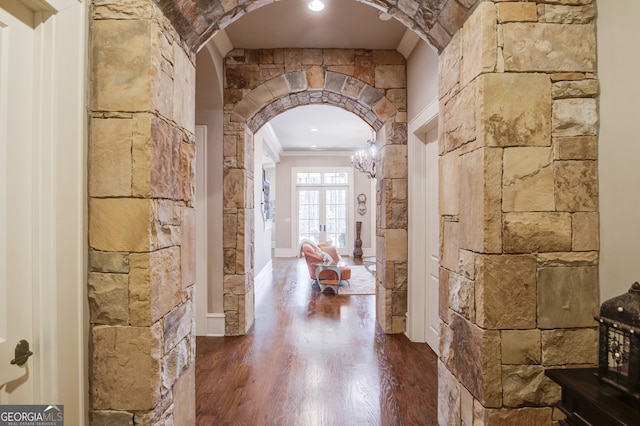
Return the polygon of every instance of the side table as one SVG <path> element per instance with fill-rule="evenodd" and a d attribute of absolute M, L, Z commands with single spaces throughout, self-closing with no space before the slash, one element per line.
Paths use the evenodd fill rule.
<path fill-rule="evenodd" d="M 631 399 L 622 392 L 609 385 L 600 382 L 594 374 L 597 370 L 593 368 L 585 369 L 550 369 L 545 371 L 545 375 L 562 387 L 562 398 L 557 407 L 568 417 L 559 423 L 563 425 L 595 425 L 600 426 L 617 425 L 621 426 L 628 425 L 640 425 L 640 403 Z"/>
<path fill-rule="evenodd" d="M 376 274 L 376 265 L 377 259 L 374 255 L 370 257 L 366 257 L 362 259 L 363 264 L 366 270 L 369 271 L 374 277 Z"/>
<path fill-rule="evenodd" d="M 316 280 L 322 292 L 328 287 L 332 288 L 337 295 L 341 280 L 341 271 L 339 266 L 319 263 L 316 264 L 313 264 L 316 268 L 315 272 L 316 276 Z M 324 271 L 328 271 L 333 271 L 336 275 L 336 279 L 320 279 L 320 274 Z"/>

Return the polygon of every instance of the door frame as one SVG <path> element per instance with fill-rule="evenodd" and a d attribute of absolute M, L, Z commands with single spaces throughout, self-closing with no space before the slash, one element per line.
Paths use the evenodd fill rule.
<path fill-rule="evenodd" d="M 346 248 L 348 256 L 350 242 L 355 240 L 355 225 L 352 226 L 350 222 L 354 217 L 354 175 L 353 168 L 347 166 L 325 167 L 312 167 L 291 167 L 291 217 L 291 246 L 296 252 L 299 248 L 298 233 L 297 178 L 297 172 L 343 172 L 348 174 L 348 184 L 344 185 L 340 185 L 336 184 L 336 186 L 348 186 L 347 201 L 347 235 Z M 309 186 L 325 186 L 324 185 L 311 185 Z"/>
<path fill-rule="evenodd" d="M 427 309 L 438 309 L 438 300 L 426 307 L 426 289 L 424 285 L 427 279 L 426 264 L 417 257 L 427 252 L 427 243 L 423 237 L 426 233 L 426 225 L 423 219 L 425 208 L 427 202 L 421 181 L 426 173 L 425 152 L 425 145 L 419 136 L 438 126 L 439 108 L 439 101 L 435 100 L 428 105 L 413 119 L 408 123 L 408 227 L 411 231 L 408 236 L 408 301 L 406 319 L 407 329 L 406 334 L 411 341 L 418 342 L 424 342 L 426 333 L 425 326 Z M 438 347 L 431 347 L 438 354 Z"/>

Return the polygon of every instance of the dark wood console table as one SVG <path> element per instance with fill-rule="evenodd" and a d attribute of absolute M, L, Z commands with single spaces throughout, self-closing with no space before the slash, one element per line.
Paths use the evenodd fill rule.
<path fill-rule="evenodd" d="M 547 376 L 562 387 L 562 399 L 558 407 L 568 417 L 560 424 L 567 425 L 590 425 L 597 426 L 620 425 L 640 425 L 640 402 L 630 399 L 620 391 L 606 384 L 601 383 L 594 375 L 596 369 L 551 369 L 544 372 Z"/>

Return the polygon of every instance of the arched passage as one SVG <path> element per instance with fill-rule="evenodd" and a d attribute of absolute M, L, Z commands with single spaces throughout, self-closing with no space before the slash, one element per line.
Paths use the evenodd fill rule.
<path fill-rule="evenodd" d="M 357 115 L 378 132 L 379 162 L 377 213 L 378 263 L 381 267 L 377 276 L 378 320 L 387 332 L 404 332 L 406 308 L 407 231 L 406 70 L 405 60 L 398 52 L 343 49 L 276 49 L 260 51 L 259 55 L 247 50 L 232 51 L 228 54 L 225 67 L 224 172 L 224 247 L 225 267 L 224 290 L 226 335 L 244 334 L 253 321 L 253 195 L 253 134 L 271 119 L 288 109 L 303 105 L 327 104 L 343 108 Z M 331 71 L 338 66 L 350 74 Z M 285 72 L 284 62 L 295 70 Z M 260 75 L 269 75 L 269 80 L 260 79 Z"/>
<path fill-rule="evenodd" d="M 534 417 L 539 424 L 551 423 L 551 405 L 560 397 L 544 376 L 545 367 L 593 364 L 597 339 L 592 319 L 598 305 L 598 182 L 596 162 L 598 123 L 594 5 L 589 1 L 559 6 L 547 2 L 435 1 L 380 4 L 440 51 L 440 174 L 452 184 L 441 209 L 441 313 L 442 327 L 439 369 L 440 423 L 521 423 Z M 160 422 L 191 424 L 194 376 L 192 327 L 194 271 L 189 255 L 193 242 L 193 121 L 194 54 L 212 35 L 246 12 L 269 2 L 252 1 L 226 9 L 222 3 L 141 0 L 127 5 L 95 2 L 92 8 L 89 153 L 102 167 L 89 167 L 89 265 L 94 282 L 106 284 L 90 295 L 90 380 L 92 417 L 95 423 Z M 237 99 L 224 111 L 229 131 L 224 137 L 225 183 L 226 207 L 224 239 L 234 240 L 233 247 L 225 247 L 225 287 L 246 296 L 252 271 L 248 214 L 254 210 L 245 193 L 252 181 L 250 141 L 252 130 L 234 105 L 264 82 L 258 73 L 256 85 L 225 89 L 225 99 Z M 406 171 L 386 161 L 400 158 L 406 128 L 400 111 L 380 129 L 386 183 L 379 186 L 379 218 L 402 220 L 403 201 L 392 202 L 406 193 Z M 376 247 L 403 258 L 402 228 L 378 226 L 385 231 Z M 379 302 L 402 311 L 401 288 L 377 297 Z M 402 283 L 402 263 L 383 272 L 384 282 Z"/>
<path fill-rule="evenodd" d="M 380 10 L 385 11 L 417 34 L 440 52 L 447 46 L 453 36 L 462 25 L 480 0 L 464 0 L 460 1 L 438 0 L 423 1 L 413 0 L 398 2 L 389 0 L 371 1 L 361 1 Z M 276 0 L 250 0 L 241 4 L 229 7 L 227 3 L 218 1 L 212 2 L 205 7 L 200 6 L 195 0 L 158 0 L 158 5 L 165 15 L 172 23 L 188 47 L 197 51 L 217 32 L 251 11 L 274 2 Z"/>

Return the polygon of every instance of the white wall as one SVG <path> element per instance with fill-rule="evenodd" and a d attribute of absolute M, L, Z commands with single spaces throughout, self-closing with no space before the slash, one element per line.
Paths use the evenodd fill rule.
<path fill-rule="evenodd" d="M 271 261 L 271 234 L 272 222 L 266 220 L 262 212 L 262 188 L 263 166 L 262 157 L 263 159 L 263 145 L 266 134 L 264 127 L 254 135 L 254 251 L 254 276 L 258 276 L 262 272 L 264 268 L 269 266 Z"/>
<path fill-rule="evenodd" d="M 408 121 L 410 122 L 423 110 L 434 101 L 437 101 L 438 91 L 438 55 L 427 43 L 420 39 L 408 59 L 407 64 L 407 109 Z"/>
<path fill-rule="evenodd" d="M 207 220 L 208 224 L 206 232 L 206 237 L 208 250 L 207 263 L 208 263 L 207 274 L 208 290 L 205 296 L 207 300 L 208 312 L 223 312 L 223 281 L 222 214 L 223 210 L 222 175 L 222 110 L 196 111 L 196 124 L 207 126 L 206 176 L 207 184 L 206 204 Z M 196 173 L 205 173 L 205 171 L 196 170 Z M 196 205 L 196 209 L 204 207 Z M 205 153 L 196 153 L 200 155 Z"/>
<path fill-rule="evenodd" d="M 205 205 L 195 205 L 196 209 L 205 209 L 207 220 L 206 230 L 196 229 L 200 233 L 206 232 L 206 292 L 198 291 L 197 298 L 206 297 L 206 314 L 211 318 L 215 318 L 211 314 L 217 315 L 218 330 L 214 331 L 210 325 L 208 333 L 198 327 L 197 334 L 224 334 L 223 309 L 223 256 L 222 237 L 223 215 L 223 126 L 222 91 L 222 58 L 217 49 L 209 44 L 198 53 L 196 60 L 196 124 L 206 126 L 207 130 L 207 143 L 206 152 L 197 152 L 195 156 L 206 155 L 205 170 L 196 170 L 196 174 L 201 173 L 206 173 L 206 184 Z M 221 333 L 219 329 L 220 322 L 222 326 Z M 197 301 L 198 307 L 203 305 Z M 201 315 L 201 311 L 196 314 Z"/>
<path fill-rule="evenodd" d="M 640 181 L 640 138 L 637 124 L 640 98 L 640 86 L 637 75 L 640 68 L 640 39 L 637 26 L 640 21 L 640 2 L 636 0 L 598 1 L 597 35 L 598 39 L 598 72 L 601 86 L 600 107 L 599 167 L 600 215 L 600 276 L 601 300 L 605 300 L 627 291 L 632 283 L 640 280 L 640 192 L 638 188 Z"/>

